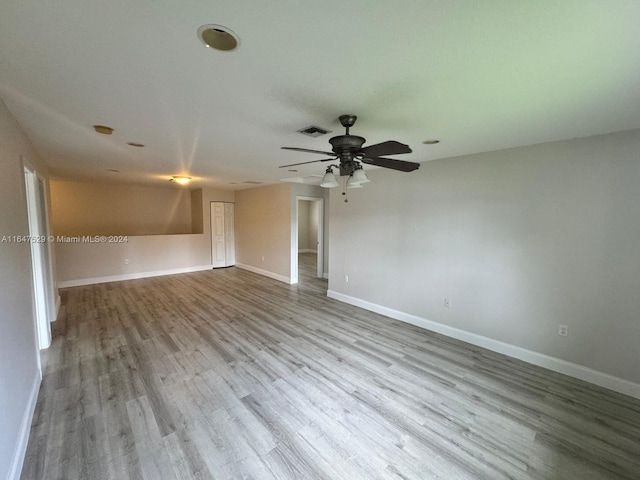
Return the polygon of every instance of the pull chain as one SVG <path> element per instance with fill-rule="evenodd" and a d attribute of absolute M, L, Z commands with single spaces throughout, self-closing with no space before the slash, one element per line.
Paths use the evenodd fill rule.
<path fill-rule="evenodd" d="M 348 176 L 341 176 L 342 187 L 342 194 L 344 197 L 344 203 L 348 203 L 347 192 L 347 188 Z"/>

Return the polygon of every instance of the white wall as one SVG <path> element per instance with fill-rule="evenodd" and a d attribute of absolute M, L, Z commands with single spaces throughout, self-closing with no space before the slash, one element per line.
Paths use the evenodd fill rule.
<path fill-rule="evenodd" d="M 628 390 L 639 393 L 640 366 L 638 362 L 640 294 L 640 131 L 631 131 L 422 163 L 420 170 L 408 174 L 379 169 L 370 172 L 371 183 L 351 193 L 348 205 L 332 191 L 331 202 L 331 241 L 329 290 L 349 301 L 362 301 L 443 326 L 480 337 L 542 354 L 635 383 Z M 569 325 L 568 337 L 557 336 L 559 323 Z M 444 308 L 444 297 L 451 299 L 451 308 Z"/>
<path fill-rule="evenodd" d="M 0 243 L 0 316 L 1 320 L 0 349 L 0 478 L 9 478 L 19 473 L 28 438 L 32 412 L 34 408 L 40 382 L 40 374 L 37 361 L 39 355 L 36 341 L 35 320 L 32 302 L 31 252 L 29 243 Z M 27 139 L 1 100 L 0 102 L 0 236 L 29 236 L 29 230 L 24 183 L 24 174 L 20 156 L 24 157 L 42 173 L 47 171 L 38 160 Z"/>

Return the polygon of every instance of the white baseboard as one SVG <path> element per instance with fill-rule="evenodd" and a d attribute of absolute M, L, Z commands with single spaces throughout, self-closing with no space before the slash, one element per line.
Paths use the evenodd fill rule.
<path fill-rule="evenodd" d="M 9 472 L 8 480 L 19 480 L 21 475 L 28 444 L 30 431 L 37 400 L 42 377 L 40 371 L 38 370 L 33 383 L 31 390 L 23 415 L 20 427 L 19 437 L 15 448 Z"/>
<path fill-rule="evenodd" d="M 140 272 L 117 275 L 81 279 L 64 281 L 58 281 L 58 287 L 63 288 L 112 282 L 160 276 L 194 272 L 212 269 L 213 265 L 200 265 L 202 266 L 187 267 L 175 269 L 171 269 L 145 272 Z"/>
<path fill-rule="evenodd" d="M 300 249 L 299 248 L 298 253 L 312 253 L 317 254 L 317 250 L 309 249 Z"/>
<path fill-rule="evenodd" d="M 249 265 L 236 263 L 236 267 L 256 273 L 288 284 L 296 283 L 298 282 L 293 282 L 291 278 L 265 270 L 255 267 Z"/>
<path fill-rule="evenodd" d="M 640 384 L 636 383 L 602 372 L 570 362 L 469 332 L 376 304 L 334 291 L 329 290 L 326 296 L 407 323 L 432 331 L 524 361 L 560 373 L 636 398 L 640 399 Z"/>

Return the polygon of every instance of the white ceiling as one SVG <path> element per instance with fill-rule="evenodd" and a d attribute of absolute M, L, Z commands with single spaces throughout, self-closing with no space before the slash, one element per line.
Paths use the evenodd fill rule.
<path fill-rule="evenodd" d="M 640 1 L 561 1 L 341 0 L 218 1 L 120 0 L 97 2 L 82 0 L 4 0 L 0 6 L 0 95 L 56 177 L 166 185 L 170 175 L 188 174 L 196 179 L 195 185 L 234 189 L 248 186 L 231 182 L 256 181 L 272 183 L 284 178 L 322 174 L 324 163 L 301 166 L 295 174 L 277 166 L 322 157 L 280 150 L 281 145 L 327 150 L 329 135 L 315 139 L 294 132 L 313 123 L 342 135 L 337 116 L 352 112 L 360 117 L 351 133 L 365 137 L 370 144 L 392 139 L 411 145 L 414 153 L 395 157 L 419 162 L 459 155 L 624 130 L 640 128 Z M 211 23 L 223 25 L 238 33 L 242 43 L 236 52 L 221 52 L 205 48 L 196 36 L 198 26 Z M 114 127 L 112 137 L 93 132 L 94 123 Z M 435 137 L 442 142 L 431 147 L 421 142 Z M 129 141 L 147 145 L 141 150 L 127 145 Z"/>

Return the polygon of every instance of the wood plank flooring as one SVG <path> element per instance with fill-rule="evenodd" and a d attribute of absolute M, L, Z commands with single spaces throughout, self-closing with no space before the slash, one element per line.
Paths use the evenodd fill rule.
<path fill-rule="evenodd" d="M 326 282 L 306 275 L 300 285 L 290 286 L 234 267 L 203 272 L 64 289 L 62 316 L 54 325 L 53 346 L 44 353 L 44 378 L 35 412 L 22 479 L 445 479 L 640 479 L 640 401 L 326 298 Z"/>

